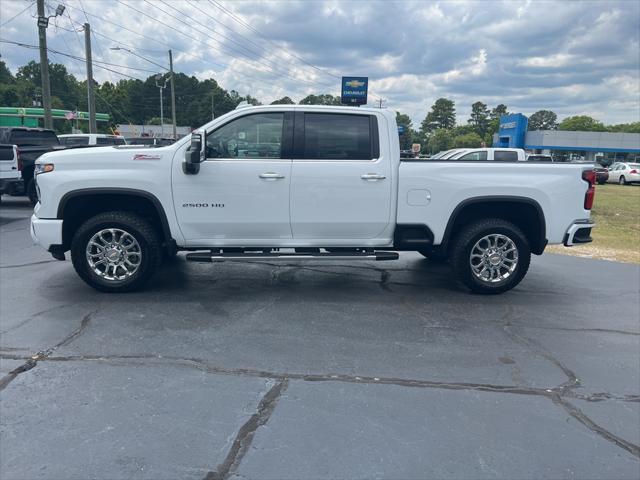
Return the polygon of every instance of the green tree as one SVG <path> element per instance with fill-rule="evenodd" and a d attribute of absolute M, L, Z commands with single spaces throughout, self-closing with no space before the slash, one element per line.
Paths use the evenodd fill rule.
<path fill-rule="evenodd" d="M 566 117 L 559 125 L 557 129 L 567 131 L 591 131 L 602 132 L 607 130 L 603 123 L 589 116 L 583 115 L 578 116 Z"/>
<path fill-rule="evenodd" d="M 477 148 L 482 146 L 483 140 L 481 136 L 474 132 L 467 134 L 458 136 L 453 139 L 453 148 Z"/>
<path fill-rule="evenodd" d="M 632 123 L 620 124 L 608 126 L 607 130 L 611 132 L 630 133 L 640 133 L 640 122 L 634 122 Z"/>
<path fill-rule="evenodd" d="M 311 94 L 301 100 L 298 104 L 307 105 L 341 105 L 341 100 L 339 96 L 334 96 L 330 94 L 325 94 L 315 95 Z"/>
<path fill-rule="evenodd" d="M 429 136 L 428 143 L 428 151 L 431 153 L 435 153 L 451 149 L 453 144 L 453 136 L 451 130 L 445 129 L 438 129 Z"/>
<path fill-rule="evenodd" d="M 468 134 L 470 133 L 474 133 L 475 129 L 472 125 L 459 125 L 450 130 L 452 134 L 454 138 L 455 137 Z"/>
<path fill-rule="evenodd" d="M 478 101 L 473 104 L 468 124 L 473 126 L 475 132 L 482 138 L 487 132 L 489 121 L 489 112 L 486 104 Z"/>
<path fill-rule="evenodd" d="M 496 107 L 491 110 L 490 115 L 490 119 L 493 120 L 499 120 L 501 116 L 508 115 L 508 113 L 507 106 L 503 104 L 498 104 Z"/>
<path fill-rule="evenodd" d="M 413 142 L 414 136 L 414 132 L 412 126 L 412 122 L 409 116 L 396 111 L 396 122 L 398 126 L 404 127 L 404 132 L 399 136 L 400 144 L 400 149 L 405 150 L 410 149 Z"/>
<path fill-rule="evenodd" d="M 420 132 L 425 138 L 427 136 L 432 132 L 439 129 L 450 129 L 454 127 L 456 120 L 455 105 L 454 101 L 444 98 L 439 98 L 431 107 L 425 118 L 421 123 Z"/>
<path fill-rule="evenodd" d="M 539 110 L 530 116 L 528 123 L 528 130 L 556 130 L 558 127 L 557 119 L 557 115 L 553 111 L 547 110 Z"/>
<path fill-rule="evenodd" d="M 289 96 L 285 96 L 281 98 L 273 101 L 272 103 L 271 101 L 271 105 L 288 104 L 295 104 L 295 103 Z"/>

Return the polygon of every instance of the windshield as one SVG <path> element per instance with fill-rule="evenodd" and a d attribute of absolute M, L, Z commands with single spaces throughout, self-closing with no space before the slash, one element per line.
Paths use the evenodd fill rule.
<path fill-rule="evenodd" d="M 455 149 L 448 152 L 440 158 L 445 159 L 452 159 L 456 158 L 460 156 L 468 151 L 468 149 Z"/>
<path fill-rule="evenodd" d="M 441 151 L 430 157 L 432 159 L 438 159 L 440 158 L 447 153 L 451 151 L 449 150 L 445 151 Z"/>
<path fill-rule="evenodd" d="M 54 132 L 45 130 L 44 131 L 36 130 L 22 130 L 18 129 L 11 132 L 9 143 L 19 146 L 57 146 L 60 144 L 58 138 Z"/>

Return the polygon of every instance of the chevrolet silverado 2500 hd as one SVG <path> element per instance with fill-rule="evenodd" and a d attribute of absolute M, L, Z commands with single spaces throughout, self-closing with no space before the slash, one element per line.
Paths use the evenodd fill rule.
<path fill-rule="evenodd" d="M 72 150 L 45 154 L 37 162 L 36 174 L 40 200 L 32 215 L 31 232 L 33 239 L 62 261 L 68 250 L 79 277 L 99 291 L 118 292 L 140 288 L 158 268 L 163 258 L 185 249 L 187 261 L 212 262 L 230 260 L 394 260 L 402 250 L 418 251 L 428 258 L 448 259 L 459 280 L 476 293 L 500 293 L 515 287 L 528 271 L 531 253 L 542 254 L 548 243 L 569 245 L 591 241 L 590 211 L 594 195 L 594 169 L 572 164 L 469 160 L 401 161 L 395 114 L 384 109 L 280 105 L 239 108 L 218 118 L 170 146 L 152 149 L 129 146 Z"/>

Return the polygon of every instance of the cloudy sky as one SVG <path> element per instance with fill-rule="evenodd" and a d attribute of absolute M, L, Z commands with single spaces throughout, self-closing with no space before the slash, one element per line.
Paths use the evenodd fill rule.
<path fill-rule="evenodd" d="M 95 67 L 94 74 L 98 81 L 117 81 L 125 76 L 144 78 L 160 68 L 126 51 L 113 51 L 111 47 L 127 48 L 159 65 L 167 65 L 166 49 L 173 48 L 175 69 L 202 79 L 213 77 L 225 88 L 248 93 L 266 103 L 286 95 L 297 101 L 311 92 L 339 94 L 341 74 L 370 77 L 370 103 L 383 99 L 386 106 L 409 114 L 418 125 L 431 104 L 442 95 L 455 100 L 460 124 L 466 121 L 472 102 L 479 100 L 491 106 L 505 102 L 511 111 L 530 114 L 539 109 L 551 109 L 561 117 L 577 114 L 589 114 L 607 123 L 640 121 L 640 2 L 633 0 L 609 1 L 355 1 L 107 0 L 45 0 L 50 15 L 60 2 L 67 7 L 63 16 L 51 21 L 48 31 L 49 48 L 84 57 L 83 33 L 77 31 L 87 20 L 94 31 L 94 60 L 109 62 L 114 72 Z M 24 0 L 0 0 L 0 38 L 37 46 L 36 14 L 35 2 Z M 12 71 L 30 60 L 38 60 L 38 51 L 0 42 L 0 54 Z M 77 78 L 85 78 L 84 63 L 52 53 L 49 60 L 64 64 Z"/>

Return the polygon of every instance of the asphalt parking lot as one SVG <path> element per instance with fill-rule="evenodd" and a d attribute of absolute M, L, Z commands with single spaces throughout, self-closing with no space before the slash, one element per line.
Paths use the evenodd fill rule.
<path fill-rule="evenodd" d="M 433 264 L 414 253 L 402 254 L 399 262 L 320 262 L 273 265 L 266 263 L 187 264 L 182 256 L 165 266 L 146 292 L 107 296 L 91 289 L 76 276 L 70 263 L 56 261 L 31 242 L 28 232 L 29 207 L 23 199 L 3 197 L 0 214 L 0 479 L 121 479 L 448 478 L 453 479 L 640 478 L 640 266 L 554 255 L 534 257 L 528 277 L 513 291 L 494 297 L 472 295 L 456 285 L 446 266 Z"/>

